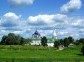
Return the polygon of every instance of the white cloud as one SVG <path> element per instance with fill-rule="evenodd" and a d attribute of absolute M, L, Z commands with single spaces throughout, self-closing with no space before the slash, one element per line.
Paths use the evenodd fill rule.
<path fill-rule="evenodd" d="M 9 2 L 12 6 L 16 6 L 27 5 L 33 4 L 34 0 L 8 0 Z"/>
<path fill-rule="evenodd" d="M 64 13 L 67 13 L 81 8 L 82 4 L 81 0 L 70 0 L 69 2 L 65 4 L 61 7 L 61 11 Z"/>
<path fill-rule="evenodd" d="M 6 19 L 17 20 L 21 17 L 19 14 L 19 16 L 12 12 L 7 12 L 9 13 L 4 14 L 4 16 Z"/>
<path fill-rule="evenodd" d="M 50 25 L 48 26 L 53 25 L 51 26 L 55 25 L 58 25 L 60 23 L 66 23 L 67 22 L 66 18 L 67 20 L 67 16 L 62 14 L 57 14 L 53 15 L 42 15 L 32 16 L 28 17 L 28 23 L 31 25 L 35 25 L 33 26 L 38 25 Z"/>
<path fill-rule="evenodd" d="M 18 25 L 20 21 L 20 17 L 22 17 L 20 15 L 16 15 L 16 14 L 12 12 L 7 12 L 9 13 L 4 14 L 1 19 L 1 26 L 8 27 L 12 27 Z"/>
<path fill-rule="evenodd" d="M 70 25 L 74 28 L 84 28 L 84 23 L 83 25 L 84 19 L 84 18 L 75 18 L 71 19 L 73 21 L 68 21 L 72 23 Z"/>
<path fill-rule="evenodd" d="M 12 12 L 9 12 L 3 15 L 3 16 L 1 17 L 1 19 L 0 19 L 0 30 L 1 31 L 0 34 L 2 37 L 3 35 L 7 35 L 8 33 L 15 33 L 15 34 L 18 34 L 22 36 L 25 37 L 25 35 L 26 35 L 26 38 L 29 35 L 29 32 L 26 33 L 26 31 L 29 31 L 30 30 L 30 27 L 28 27 L 28 25 L 26 24 L 26 20 L 21 20 L 21 15 L 18 15 Z M 30 31 L 31 32 L 31 31 Z M 26 35 L 27 34 L 27 35 Z M 1 38 L 0 39 L 1 39 Z"/>
<path fill-rule="evenodd" d="M 52 33 L 54 28 L 56 29 L 58 36 L 58 38 L 63 38 L 68 36 L 72 36 L 76 38 L 79 38 L 84 36 L 83 31 L 84 33 L 84 26 L 83 21 L 84 23 L 84 18 L 78 17 L 80 18 L 76 17 L 69 17 L 66 15 L 62 14 L 58 14 L 48 15 L 49 14 L 44 15 L 30 16 L 26 19 L 28 20 L 21 20 L 21 16 L 16 14 L 12 12 L 9 12 L 5 14 L 1 17 L 0 22 L 0 32 L 1 30 L 0 35 L 2 36 L 11 32 L 17 34 L 21 35 L 22 36 L 28 38 L 26 37 L 31 37 L 31 35 L 35 32 L 36 28 L 38 29 L 39 33 L 41 33 L 42 36 L 46 36 L 50 37 L 48 36 L 52 37 Z"/>

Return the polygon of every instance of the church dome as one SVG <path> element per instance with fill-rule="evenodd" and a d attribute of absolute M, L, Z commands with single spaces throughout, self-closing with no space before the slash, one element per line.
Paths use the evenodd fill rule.
<path fill-rule="evenodd" d="M 41 37 L 39 32 L 36 30 L 32 36 L 34 38 L 40 38 Z"/>
<path fill-rule="evenodd" d="M 34 34 L 35 35 L 40 35 L 38 31 L 36 30 Z"/>

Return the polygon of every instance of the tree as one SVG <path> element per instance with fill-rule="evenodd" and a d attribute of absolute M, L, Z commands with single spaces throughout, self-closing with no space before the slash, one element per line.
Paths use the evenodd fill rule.
<path fill-rule="evenodd" d="M 21 36 L 17 35 L 15 35 L 14 43 L 15 45 L 19 45 L 21 41 Z"/>
<path fill-rule="evenodd" d="M 7 38 L 8 37 L 4 35 L 2 38 L 1 43 L 3 46 L 6 42 Z"/>
<path fill-rule="evenodd" d="M 7 37 L 6 44 L 11 45 L 19 45 L 21 40 L 21 37 L 18 35 L 13 34 L 15 33 L 9 33 Z"/>
<path fill-rule="evenodd" d="M 68 47 L 68 46 L 70 43 L 68 39 L 69 38 L 64 38 L 64 46 L 67 47 Z"/>
<path fill-rule="evenodd" d="M 28 38 L 26 39 L 25 40 L 25 44 L 30 44 L 31 41 L 32 43 L 32 40 Z"/>
<path fill-rule="evenodd" d="M 80 38 L 79 41 L 80 43 L 84 44 L 84 38 Z"/>
<path fill-rule="evenodd" d="M 8 45 L 14 45 L 15 37 L 16 36 L 12 33 L 9 33 L 8 35 L 5 43 Z"/>
<path fill-rule="evenodd" d="M 64 45 L 64 40 L 63 39 L 59 39 L 60 44 L 63 45 Z"/>
<path fill-rule="evenodd" d="M 26 39 L 18 35 L 15 35 L 14 33 L 10 33 L 6 36 L 3 36 L 1 42 L 1 44 L 8 45 L 20 45 L 25 44 L 31 42 L 31 40 L 30 39 Z"/>
<path fill-rule="evenodd" d="M 73 37 L 69 36 L 71 37 L 68 37 L 69 43 L 73 43 L 74 41 Z"/>
<path fill-rule="evenodd" d="M 73 43 L 76 45 L 80 45 L 80 44 L 79 40 L 77 40 Z"/>
<path fill-rule="evenodd" d="M 81 52 L 84 56 L 84 45 L 81 49 Z"/>
<path fill-rule="evenodd" d="M 25 39 L 22 37 L 21 38 L 20 45 L 24 44 Z"/>
<path fill-rule="evenodd" d="M 45 37 L 41 38 L 41 45 L 43 46 L 47 46 L 47 38 L 44 36 Z"/>
<path fill-rule="evenodd" d="M 54 43 L 54 47 L 56 47 L 58 49 L 60 45 L 60 42 L 59 41 L 55 41 Z"/>
<path fill-rule="evenodd" d="M 12 34 L 14 33 L 10 33 L 6 36 L 3 36 L 1 42 L 1 44 L 8 45 L 19 45 L 21 40 L 21 37 L 18 35 Z"/>
<path fill-rule="evenodd" d="M 29 39 L 26 39 L 22 37 L 21 38 L 20 44 L 22 45 L 23 44 L 30 44 L 30 43 L 32 40 L 28 38 Z"/>

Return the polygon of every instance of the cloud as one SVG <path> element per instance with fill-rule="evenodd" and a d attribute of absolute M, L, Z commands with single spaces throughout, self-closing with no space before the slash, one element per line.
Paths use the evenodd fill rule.
<path fill-rule="evenodd" d="M 31 31 L 30 32 L 30 30 L 31 27 L 28 27 L 27 23 L 26 25 L 26 20 L 21 20 L 22 16 L 21 18 L 21 15 L 18 15 L 12 12 L 7 12 L 9 13 L 5 13 L 2 17 L 1 15 L 0 22 L 0 34 L 1 36 L 6 35 L 9 33 L 14 33 L 20 35 L 24 37 L 27 37 Z M 25 31 L 29 31 L 29 33 Z M 25 35 L 24 36 L 24 34 L 25 34 Z M 27 35 L 26 36 L 26 34 L 27 34 Z M 0 39 L 1 39 L 1 38 L 0 37 Z"/>
<path fill-rule="evenodd" d="M 9 4 L 13 6 L 17 6 L 28 5 L 33 4 L 34 0 L 8 0 Z"/>
<path fill-rule="evenodd" d="M 64 13 L 67 13 L 72 11 L 77 10 L 81 8 L 82 4 L 81 0 L 70 0 L 69 2 L 65 4 L 61 7 L 61 11 Z"/>
<path fill-rule="evenodd" d="M 84 18 L 80 17 L 70 17 L 66 15 L 62 14 L 54 14 L 50 15 L 48 14 L 44 15 L 46 14 L 34 16 L 30 16 L 25 20 L 21 20 L 22 16 L 14 13 L 13 12 L 9 12 L 5 14 L 1 17 L 0 22 L 0 35 L 2 36 L 7 34 L 11 32 L 12 33 L 18 34 L 26 38 L 31 37 L 34 32 L 35 32 L 36 28 L 38 29 L 39 33 L 43 36 L 52 37 L 52 33 L 54 29 L 56 29 L 58 37 L 58 38 L 62 38 L 70 36 L 72 36 L 77 39 L 77 38 L 84 37 L 84 33 L 83 35 L 84 30 L 84 26 L 83 21 L 84 23 Z"/>
<path fill-rule="evenodd" d="M 20 15 L 16 15 L 16 14 L 12 12 L 7 12 L 9 13 L 4 14 L 1 19 L 1 26 L 6 27 L 10 27 L 17 26 L 20 21 L 19 21 L 21 16 Z"/>
<path fill-rule="evenodd" d="M 41 26 L 43 25 L 46 26 L 44 25 L 48 26 L 46 25 L 52 26 L 50 25 L 54 26 L 52 25 L 58 25 L 59 23 L 63 24 L 61 23 L 66 23 L 67 22 L 66 18 L 67 20 L 67 16 L 62 14 L 57 14 L 53 15 L 41 15 L 33 16 L 29 16 L 27 20 L 28 22 L 28 24 L 35 26 L 39 26 L 37 25 Z"/>
<path fill-rule="evenodd" d="M 84 25 L 83 22 L 84 22 L 84 18 L 73 18 L 73 19 L 71 19 L 72 21 L 68 21 L 71 22 L 71 24 L 70 23 L 71 27 L 73 27 L 73 28 L 79 28 L 80 29 L 80 28 L 84 28 Z M 72 22 L 73 21 L 73 22 Z"/>
<path fill-rule="evenodd" d="M 21 17 L 12 12 L 9 12 L 3 15 L 6 19 L 8 19 L 17 20 Z"/>

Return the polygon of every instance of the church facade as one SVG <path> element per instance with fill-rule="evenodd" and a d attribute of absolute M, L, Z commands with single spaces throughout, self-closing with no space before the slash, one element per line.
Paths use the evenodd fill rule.
<path fill-rule="evenodd" d="M 31 45 L 41 45 L 41 37 L 40 33 L 36 30 L 34 33 L 33 35 L 32 33 L 32 40 Z"/>
<path fill-rule="evenodd" d="M 32 33 L 32 40 L 31 45 L 41 45 L 41 38 L 42 38 L 40 33 L 36 30 L 34 33 L 33 35 Z M 54 41 L 57 39 L 57 35 L 55 31 L 55 29 L 52 34 L 52 38 L 47 38 L 48 42 L 47 40 L 47 45 L 51 47 L 55 46 L 54 45 Z"/>

